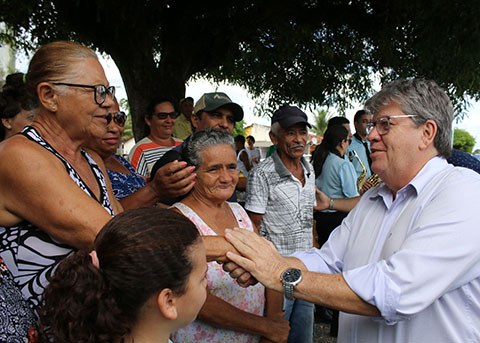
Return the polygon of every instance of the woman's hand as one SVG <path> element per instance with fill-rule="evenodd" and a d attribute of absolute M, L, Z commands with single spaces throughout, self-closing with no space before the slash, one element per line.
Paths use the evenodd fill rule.
<path fill-rule="evenodd" d="M 223 263 L 223 270 L 228 273 L 231 277 L 237 281 L 238 285 L 245 288 L 258 283 L 258 280 L 257 280 L 248 272 L 235 263 L 230 261 Z"/>
<path fill-rule="evenodd" d="M 149 184 L 153 187 L 158 196 L 160 201 L 166 198 L 174 198 L 188 193 L 193 187 L 195 183 L 196 174 L 194 173 L 195 167 L 191 166 L 187 166 L 187 163 L 183 161 L 173 161 L 159 168 L 153 179 Z"/>
<path fill-rule="evenodd" d="M 317 188 L 315 188 L 316 194 L 315 193 L 316 199 L 316 205 L 314 208 L 315 211 L 319 211 L 324 210 L 329 208 L 329 203 L 330 199 L 327 195 Z"/>
<path fill-rule="evenodd" d="M 273 318 L 270 320 L 269 329 L 270 327 L 269 333 L 261 338 L 260 343 L 268 343 L 272 342 L 281 343 L 287 342 L 290 329 L 289 321 L 281 317 L 279 318 Z"/>

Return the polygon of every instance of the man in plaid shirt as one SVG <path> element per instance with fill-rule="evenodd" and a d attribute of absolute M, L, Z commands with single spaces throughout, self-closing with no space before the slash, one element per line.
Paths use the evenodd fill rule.
<path fill-rule="evenodd" d="M 305 113 L 295 106 L 284 106 L 274 112 L 271 121 L 270 138 L 277 148 L 275 152 L 251 171 L 248 181 L 245 208 L 248 212 L 259 233 L 274 244 L 281 254 L 286 255 L 299 251 L 307 250 L 314 245 L 313 222 L 313 210 L 315 203 L 315 177 L 312 166 L 303 158 L 306 146 L 309 124 Z M 285 299 L 284 306 L 286 319 L 290 321 L 291 329 L 288 342 L 312 343 L 314 315 L 314 305 L 298 299 L 292 300 Z"/>

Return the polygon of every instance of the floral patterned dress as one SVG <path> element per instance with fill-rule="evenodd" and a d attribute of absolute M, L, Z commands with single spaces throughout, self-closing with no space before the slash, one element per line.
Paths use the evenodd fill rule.
<path fill-rule="evenodd" d="M 207 287 L 210 293 L 220 298 L 234 306 L 244 311 L 263 316 L 265 301 L 265 288 L 260 284 L 246 288 L 242 288 L 232 279 L 228 273 L 224 272 L 221 265 L 216 262 L 209 262 L 207 274 Z M 190 343 L 202 342 L 215 343 L 222 343 L 226 342 L 233 343 L 248 343 L 259 342 L 261 337 L 237 331 L 215 327 L 197 319 L 186 327 L 179 330 L 172 335 L 173 342 Z M 196 225 L 201 235 L 217 235 L 191 208 L 181 203 L 176 203 L 172 206 L 177 208 Z M 239 226 L 253 232 L 253 226 L 251 221 L 244 209 L 238 203 L 228 203 L 236 219 Z"/>
<path fill-rule="evenodd" d="M 26 300 L 23 299 L 22 294 L 4 263 L 0 257 L 0 342 L 20 343 L 29 342 L 33 342 L 36 335 L 35 328 L 35 316 L 33 311 Z"/>
<path fill-rule="evenodd" d="M 118 155 L 112 156 L 127 169 L 131 173 L 123 173 L 108 169 L 107 170 L 108 175 L 112 185 L 113 193 L 116 199 L 120 200 L 136 192 L 142 188 L 146 185 L 145 179 L 139 174 L 137 174 L 135 170 L 131 164 L 124 158 Z"/>

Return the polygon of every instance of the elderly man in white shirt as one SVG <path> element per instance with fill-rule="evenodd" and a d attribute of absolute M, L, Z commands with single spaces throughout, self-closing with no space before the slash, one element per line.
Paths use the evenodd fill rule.
<path fill-rule="evenodd" d="M 366 192 L 359 202 L 322 248 L 294 254 L 294 257 L 281 257 L 270 243 L 238 229 L 228 231 L 226 237 L 244 257 L 231 253 L 227 255 L 233 262 L 225 266 L 234 277 L 243 276 L 238 280 L 246 285 L 252 281 L 244 269 L 267 287 L 279 291 L 292 292 L 295 297 L 341 310 L 338 342 L 480 342 L 480 228 L 477 217 L 480 210 L 480 175 L 470 170 L 449 165 L 446 160 L 452 150 L 450 141 L 453 116 L 453 109 L 447 95 L 435 82 L 418 79 L 394 81 L 366 102 L 366 109 L 374 115 L 368 135 L 371 146 L 372 169 L 385 183 Z"/>

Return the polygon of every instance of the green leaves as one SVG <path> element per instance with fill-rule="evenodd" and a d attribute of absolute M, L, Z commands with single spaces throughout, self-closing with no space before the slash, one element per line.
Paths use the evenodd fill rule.
<path fill-rule="evenodd" d="M 256 104 L 261 114 L 266 114 L 283 103 L 294 103 L 304 107 L 335 106 L 340 112 L 354 102 L 363 102 L 373 93 L 377 77 L 382 83 L 400 77 L 422 77 L 434 79 L 453 96 L 459 116 L 466 104 L 463 100 L 467 97 L 480 100 L 480 1 L 419 0 L 373 0 L 367 1 L 333 0 L 320 1 L 304 0 L 268 0 L 160 1 L 62 0 L 0 0 L 0 18 L 10 26 L 12 34 L 1 38 L 15 37 L 18 45 L 27 48 L 52 40 L 74 39 L 111 55 L 121 72 L 132 108 L 133 126 L 137 136 L 141 136 L 145 125 L 140 115 L 143 107 L 152 98 L 161 94 L 178 100 L 184 96 L 186 82 L 195 75 L 244 86 L 255 96 L 265 100 L 265 104 Z"/>

